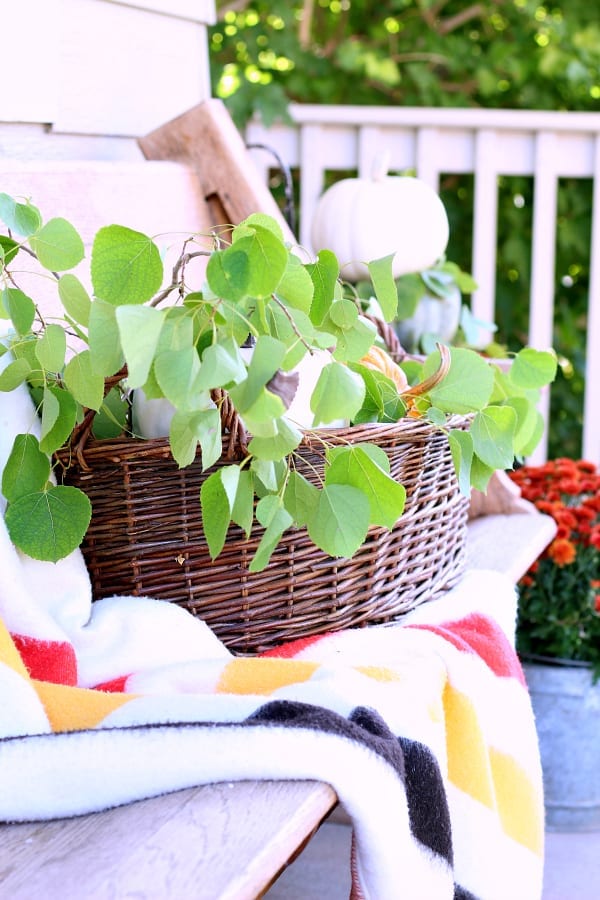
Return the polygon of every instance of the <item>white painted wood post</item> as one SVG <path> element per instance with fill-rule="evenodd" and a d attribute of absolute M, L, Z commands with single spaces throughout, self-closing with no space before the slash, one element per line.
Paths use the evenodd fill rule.
<path fill-rule="evenodd" d="M 594 163 L 593 216 L 591 243 L 591 258 L 589 292 L 586 353 L 586 377 L 584 401 L 584 429 L 582 453 L 583 457 L 597 462 L 600 461 L 600 132 L 595 139 Z"/>
<path fill-rule="evenodd" d="M 483 129 L 475 136 L 474 162 L 473 256 L 472 273 L 478 287 L 473 293 L 471 300 L 472 313 L 481 321 L 491 323 L 495 322 L 495 298 L 497 234 L 498 186 L 498 172 L 495 149 L 496 131 L 489 129 Z M 482 329 L 481 337 L 483 341 L 492 340 L 493 332 Z"/>

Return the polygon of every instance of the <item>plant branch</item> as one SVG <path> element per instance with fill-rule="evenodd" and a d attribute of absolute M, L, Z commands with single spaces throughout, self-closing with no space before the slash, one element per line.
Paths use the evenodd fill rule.
<path fill-rule="evenodd" d="M 251 0 L 230 0 L 230 2 L 222 4 L 218 4 L 217 15 L 219 20 L 223 20 L 228 12 L 240 12 L 246 9 L 250 4 Z"/>
<path fill-rule="evenodd" d="M 39 262 L 39 259 L 36 253 L 24 244 L 21 244 L 19 249 L 23 251 Z M 57 272 L 52 270 L 48 270 L 56 280 L 57 282 L 60 281 L 60 276 Z"/>
<path fill-rule="evenodd" d="M 149 305 L 155 307 L 157 306 L 175 290 L 179 289 L 181 296 L 183 292 L 183 281 L 186 265 L 194 258 L 202 256 L 211 256 L 211 251 L 194 251 L 189 253 L 183 252 L 178 259 L 173 267 L 171 283 L 150 301 Z"/>
<path fill-rule="evenodd" d="M 454 15 L 442 20 L 439 24 L 437 30 L 440 35 L 446 35 L 462 26 L 473 19 L 483 16 L 486 11 L 481 3 L 476 3 L 471 6 L 464 9 Z"/>
<path fill-rule="evenodd" d="M 436 65 L 446 65 L 448 62 L 448 57 L 441 54 L 424 52 L 408 52 L 404 53 L 395 54 L 390 58 L 395 62 L 399 63 L 418 62 L 430 62 Z"/>
<path fill-rule="evenodd" d="M 273 298 L 275 302 L 282 310 L 290 323 L 293 331 L 296 335 L 301 343 L 305 346 L 308 351 L 312 353 L 312 349 L 298 329 L 288 309 L 274 293 Z"/>
<path fill-rule="evenodd" d="M 300 46 L 303 50 L 307 50 L 310 45 L 310 38 L 311 34 L 314 9 L 314 0 L 304 0 L 298 33 L 298 37 Z"/>

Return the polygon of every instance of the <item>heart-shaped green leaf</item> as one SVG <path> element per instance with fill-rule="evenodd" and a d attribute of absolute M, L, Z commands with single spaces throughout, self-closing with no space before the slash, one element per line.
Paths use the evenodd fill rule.
<path fill-rule="evenodd" d="M 2 291 L 2 304 L 12 322 L 14 327 L 18 334 L 23 335 L 29 333 L 35 318 L 35 306 L 34 301 L 20 290 L 15 288 L 7 288 Z"/>
<path fill-rule="evenodd" d="M 91 300 L 87 291 L 79 279 L 71 273 L 67 273 L 61 276 L 58 285 L 59 296 L 67 314 L 76 322 L 84 326 L 88 325 L 89 320 Z"/>
<path fill-rule="evenodd" d="M 277 295 L 281 298 L 290 306 L 309 314 L 314 295 L 314 285 L 311 277 L 306 268 L 296 256 L 290 254 L 285 271 L 277 286 Z"/>
<path fill-rule="evenodd" d="M 119 307 L 115 307 L 111 304 L 96 299 L 90 304 L 88 331 L 91 362 L 93 373 L 107 377 L 116 373 L 122 368 L 124 361 L 124 355 L 121 343 L 121 333 L 116 314 Z M 136 353 L 141 351 L 130 331 L 134 332 L 136 323 L 124 321 L 123 333 L 127 335 L 126 340 L 134 358 Z M 143 375 L 145 368 L 141 363 L 139 375 Z M 142 309 L 138 307 L 126 307 L 122 309 Z M 136 367 L 134 363 L 134 372 Z"/>
<path fill-rule="evenodd" d="M 257 505 L 256 514 L 257 519 L 265 529 L 264 533 L 249 567 L 249 572 L 256 572 L 261 571 L 267 566 L 273 551 L 277 545 L 283 533 L 292 523 L 292 517 L 283 505 L 280 497 L 270 495 L 261 499 Z"/>
<path fill-rule="evenodd" d="M 449 433 L 448 437 L 452 458 L 458 481 L 461 493 L 465 496 L 469 496 L 471 489 L 471 470 L 473 459 L 473 439 L 469 433 L 458 429 L 452 429 Z"/>
<path fill-rule="evenodd" d="M 296 471 L 291 471 L 284 495 L 284 505 L 298 526 L 305 526 L 309 517 L 314 515 L 319 502 L 319 491 L 317 487 Z"/>
<path fill-rule="evenodd" d="M 83 242 L 78 232 L 67 220 L 58 217 L 50 220 L 29 238 L 31 247 L 36 254 L 41 265 L 48 270 L 58 272 L 73 268 L 84 258 L 85 250 Z"/>
<path fill-rule="evenodd" d="M 207 265 L 206 275 L 209 286 L 216 296 L 234 302 L 242 300 L 249 293 L 250 273 L 250 261 L 247 253 L 243 247 L 232 247 L 219 251 L 212 254 Z"/>
<path fill-rule="evenodd" d="M 556 375 L 557 367 L 557 360 L 555 354 L 545 351 L 539 351 L 532 348 L 523 348 L 516 356 L 511 366 L 509 375 L 514 384 L 522 388 L 540 388 L 553 381 Z"/>
<path fill-rule="evenodd" d="M 166 314 L 165 310 L 144 306 L 120 306 L 116 311 L 116 317 L 122 346 L 128 369 L 128 382 L 133 389 L 143 386 L 147 379 L 154 354 L 157 347 Z"/>
<path fill-rule="evenodd" d="M 159 250 L 150 238 L 141 233 L 119 225 L 109 225 L 98 231 L 93 242 L 91 264 L 91 275 L 94 292 L 97 297 L 118 306 L 141 304 L 151 299 L 161 286 L 163 275 L 163 267 Z"/>
<path fill-rule="evenodd" d="M 252 297 L 261 298 L 268 298 L 277 288 L 287 268 L 289 253 L 282 240 L 276 236 L 270 228 L 265 228 L 257 223 L 252 225 L 249 234 L 246 228 L 241 233 L 245 235 L 237 239 L 237 229 L 233 233 L 234 242 L 229 252 L 236 252 L 243 251 L 248 256 L 249 276 L 247 291 Z"/>
<path fill-rule="evenodd" d="M 319 495 L 319 502 L 317 508 L 308 518 L 307 527 L 309 535 L 315 544 L 331 557 L 351 557 L 364 541 L 369 527 L 370 510 L 369 501 L 361 491 L 351 486 L 340 484 L 331 484 L 323 488 Z"/>
<path fill-rule="evenodd" d="M 17 387 L 25 381 L 31 370 L 31 366 L 26 358 L 22 357 L 16 359 L 8 364 L 0 374 L 0 391 L 7 392 L 13 391 Z"/>
<path fill-rule="evenodd" d="M 489 406 L 475 416 L 470 428 L 474 452 L 487 467 L 507 469 L 512 467 L 515 455 L 514 440 L 517 418 L 515 410 L 508 406 Z"/>
<path fill-rule="evenodd" d="M 342 364 L 333 362 L 323 368 L 313 392 L 310 405 L 313 412 L 315 422 L 326 424 L 338 419 L 352 419 L 361 406 L 365 395 L 365 386 L 361 377 Z"/>
<path fill-rule="evenodd" d="M 285 419 L 281 418 L 276 421 L 276 434 L 271 437 L 264 437 L 254 436 L 249 445 L 249 452 L 259 458 L 266 460 L 273 460 L 281 459 L 297 448 L 302 438 L 302 432 Z"/>
<path fill-rule="evenodd" d="M 328 311 L 331 301 L 334 296 L 336 283 L 339 275 L 339 264 L 335 254 L 328 250 L 321 250 L 318 254 L 316 263 L 306 265 L 306 269 L 313 283 L 314 295 L 310 310 L 310 318 L 315 325 L 321 325 Z"/>
<path fill-rule="evenodd" d="M 25 494 L 9 505 L 5 515 L 5 522 L 12 542 L 26 554 L 36 559 L 54 562 L 66 557 L 80 545 L 91 521 L 91 504 L 87 495 L 74 486 L 51 486 L 46 490 Z"/>
<path fill-rule="evenodd" d="M 20 235 L 27 237 L 37 231 L 41 226 L 42 222 L 42 218 L 38 209 L 29 202 L 23 203 L 18 202 L 5 193 L 0 193 L 0 217 L 4 221 L 8 228 Z"/>
<path fill-rule="evenodd" d="M 198 382 L 198 387 L 203 390 L 208 390 L 218 387 L 227 388 L 231 385 L 243 381 L 247 375 L 246 367 L 238 346 L 233 339 L 227 338 L 219 342 L 208 346 L 203 352 Z"/>
<path fill-rule="evenodd" d="M 42 412 L 42 436 L 40 440 L 40 449 L 45 453 L 50 454 L 64 445 L 69 438 L 75 425 L 77 414 L 77 404 L 70 392 L 55 386 L 46 386 L 44 390 L 45 401 L 44 406 L 47 410 Z M 46 427 L 44 419 L 50 413 L 50 419 Z M 58 412 L 56 415 L 56 401 L 58 405 Z M 49 400 L 48 395 L 52 395 L 52 400 Z"/>
<path fill-rule="evenodd" d="M 450 370 L 441 382 L 428 393 L 432 404 L 445 412 L 460 414 L 465 414 L 483 409 L 489 401 L 494 385 L 494 375 L 491 367 L 479 354 L 468 349 L 452 348 Z M 424 376 L 432 375 L 439 365 L 439 354 L 437 351 L 427 358 L 424 367 Z"/>
<path fill-rule="evenodd" d="M 392 264 L 395 254 L 392 254 L 385 257 L 369 262 L 368 267 L 369 272 L 375 293 L 377 299 L 386 322 L 390 322 L 397 314 L 398 296 L 396 286 L 392 272 Z"/>
<path fill-rule="evenodd" d="M 50 462 L 48 456 L 40 451 L 37 438 L 30 434 L 18 434 L 15 439 L 2 474 L 2 492 L 9 502 L 16 500 L 25 493 L 42 489 L 47 483 L 50 473 Z"/>
<path fill-rule="evenodd" d="M 93 371 L 90 350 L 85 350 L 70 359 L 64 370 L 64 381 L 66 386 L 76 400 L 83 406 L 95 410 L 99 410 L 102 404 L 104 395 L 104 378 Z"/>
<path fill-rule="evenodd" d="M 57 324 L 48 324 L 39 338 L 36 343 L 36 356 L 42 368 L 49 372 L 60 372 L 64 366 L 66 350 L 66 334 L 64 328 Z"/>
<path fill-rule="evenodd" d="M 362 445 L 351 446 L 336 453 L 334 460 L 326 469 L 326 485 L 339 484 L 348 485 L 358 489 L 368 500 L 370 511 L 370 524 L 377 525 L 391 529 L 400 517 L 404 509 L 406 494 L 404 486 L 397 482 L 380 467 Z"/>
<path fill-rule="evenodd" d="M 221 479 L 221 472 L 218 470 L 213 473 L 202 483 L 200 495 L 203 528 L 212 560 L 216 558 L 223 548 L 231 517 L 231 509 L 228 496 Z"/>
<path fill-rule="evenodd" d="M 239 472 L 239 477 L 231 518 L 233 522 L 243 529 L 247 538 L 250 535 L 254 516 L 254 485 L 252 473 L 247 469 L 241 469 Z"/>

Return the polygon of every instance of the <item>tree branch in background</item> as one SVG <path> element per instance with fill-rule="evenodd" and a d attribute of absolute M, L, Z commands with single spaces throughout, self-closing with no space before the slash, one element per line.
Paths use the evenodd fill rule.
<path fill-rule="evenodd" d="M 476 3 L 454 15 L 440 21 L 437 28 L 438 34 L 445 35 L 461 27 L 469 21 L 479 18 L 485 14 L 485 10 L 482 4 Z"/>
<path fill-rule="evenodd" d="M 228 12 L 240 12 L 252 5 L 252 0 L 230 0 L 230 2 L 224 3 L 217 3 L 217 16 L 219 20 L 222 20 Z"/>
<path fill-rule="evenodd" d="M 302 7 L 302 14 L 300 20 L 298 36 L 300 47 L 304 50 L 309 49 L 311 41 L 311 35 L 314 7 L 314 0 L 304 0 Z"/>

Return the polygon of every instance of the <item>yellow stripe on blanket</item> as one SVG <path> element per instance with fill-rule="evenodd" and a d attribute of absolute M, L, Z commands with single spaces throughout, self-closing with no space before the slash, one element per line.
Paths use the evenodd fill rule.
<path fill-rule="evenodd" d="M 109 693 L 101 691 L 53 684 L 34 680 L 33 684 L 44 706 L 53 731 L 64 732 L 96 728 L 108 715 L 138 695 L 132 694 Z"/>
<path fill-rule="evenodd" d="M 491 748 L 490 757 L 499 815 L 506 834 L 539 856 L 543 854 L 544 828 L 542 809 L 543 804 L 540 796 L 527 774 L 513 757 Z"/>
<path fill-rule="evenodd" d="M 478 721 L 477 713 L 470 699 L 447 681 L 443 699 L 446 716 L 446 734 L 448 758 L 448 777 L 455 786 L 490 808 L 494 809 L 494 798 L 491 780 L 491 772 L 486 743 Z"/>
<path fill-rule="evenodd" d="M 497 811 L 504 831 L 509 837 L 538 855 L 543 853 L 543 824 L 541 811 L 543 806 L 539 793 L 523 768 L 513 757 L 489 747 L 480 728 L 475 707 L 466 695 L 447 683 L 444 693 L 444 706 L 446 713 L 446 730 L 448 761 L 448 775 L 451 782 L 462 791 L 491 809 Z"/>
<path fill-rule="evenodd" d="M 226 665 L 219 679 L 216 690 L 219 693 L 268 695 L 280 688 L 297 683 L 308 681 L 319 667 L 319 663 L 285 659 L 254 658 L 234 659 Z"/>

